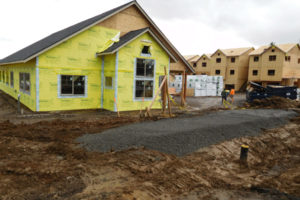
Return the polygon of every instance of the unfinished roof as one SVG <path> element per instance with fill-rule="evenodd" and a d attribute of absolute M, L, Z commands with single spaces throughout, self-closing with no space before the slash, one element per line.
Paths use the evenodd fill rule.
<path fill-rule="evenodd" d="M 249 54 L 250 55 L 260 55 L 261 54 L 270 47 L 270 45 L 266 46 L 268 45 L 263 45 L 265 46 L 262 46 L 257 49 L 256 49 Z"/>
<path fill-rule="evenodd" d="M 197 59 L 196 63 L 197 62 L 203 57 L 210 59 L 211 59 L 211 55 L 213 54 L 203 54 Z"/>
<path fill-rule="evenodd" d="M 119 41 L 120 42 L 115 42 L 114 44 L 104 51 L 96 54 L 99 55 L 103 55 L 115 53 L 117 51 L 121 48 L 129 43 L 143 34 L 148 32 L 160 45 L 167 53 L 172 59 L 172 60 L 176 61 L 176 59 L 161 42 L 149 28 L 144 28 L 142 29 L 141 29 L 129 32 L 121 37 Z"/>
<path fill-rule="evenodd" d="M 252 49 L 255 49 L 252 47 L 247 47 L 243 48 L 238 48 L 224 49 L 220 49 L 221 53 L 222 52 L 227 56 L 239 56 L 243 54 Z"/>
<path fill-rule="evenodd" d="M 196 56 L 189 60 L 189 62 L 193 62 L 191 63 L 197 62 L 200 57 L 201 56 L 197 55 Z"/>
<path fill-rule="evenodd" d="M 275 45 L 277 44 L 273 45 L 285 53 L 289 52 L 293 47 L 297 45 L 298 44 L 292 43 L 290 44 L 281 44 Z M 264 53 L 264 52 L 270 48 L 271 48 L 271 45 L 265 45 L 263 46 L 262 46 L 255 50 L 250 53 L 249 55 L 260 55 Z"/>
<path fill-rule="evenodd" d="M 210 54 L 202 54 L 205 56 L 210 59 L 212 54 L 208 53 Z"/>
<path fill-rule="evenodd" d="M 22 62 L 24 63 L 36 57 L 46 51 L 56 46 L 70 38 L 76 35 L 110 17 L 133 5 L 134 5 L 142 12 L 146 19 L 150 22 L 163 38 L 166 42 L 177 54 L 181 58 L 183 62 L 191 72 L 195 72 L 193 68 L 190 65 L 183 57 L 179 52 L 166 37 L 152 20 L 135 0 L 118 7 L 96 16 L 76 24 L 72 26 L 52 34 L 42 39 L 37 42 L 32 44 L 1 60 L 0 61 L 0 65 L 7 64 L 18 63 Z"/>
<path fill-rule="evenodd" d="M 199 55 L 184 55 L 186 56 L 182 56 L 188 61 L 189 61 L 195 57 Z"/>

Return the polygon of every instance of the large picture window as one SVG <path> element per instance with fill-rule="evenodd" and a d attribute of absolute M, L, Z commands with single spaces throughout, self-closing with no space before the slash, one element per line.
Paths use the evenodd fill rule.
<path fill-rule="evenodd" d="M 67 75 L 61 75 L 61 89 L 60 94 L 63 96 L 81 96 L 85 95 L 85 76 Z"/>
<path fill-rule="evenodd" d="M 135 98 L 151 98 L 153 97 L 154 85 L 154 70 L 155 64 L 154 60 L 150 59 L 141 59 L 137 58 L 136 65 L 135 84 Z"/>
<path fill-rule="evenodd" d="M 19 75 L 19 87 L 20 91 L 26 93 L 30 94 L 30 86 L 31 88 L 30 81 L 30 74 L 28 73 L 24 73 L 20 72 Z"/>

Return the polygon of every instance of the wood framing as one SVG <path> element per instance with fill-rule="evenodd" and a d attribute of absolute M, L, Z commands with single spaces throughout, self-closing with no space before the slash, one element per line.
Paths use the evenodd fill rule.
<path fill-rule="evenodd" d="M 300 77 L 300 49 L 298 44 L 281 44 L 277 45 L 270 45 L 262 46 L 250 53 L 249 70 L 248 81 L 251 81 L 264 84 L 264 85 L 273 84 L 288 85 L 286 86 L 296 85 L 297 81 Z"/>

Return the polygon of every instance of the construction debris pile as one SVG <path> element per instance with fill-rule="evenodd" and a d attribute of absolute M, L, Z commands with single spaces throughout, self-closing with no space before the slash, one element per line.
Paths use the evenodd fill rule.
<path fill-rule="evenodd" d="M 249 103 L 245 103 L 245 107 L 248 108 L 250 107 L 255 108 L 268 108 L 281 109 L 296 108 L 300 108 L 300 102 L 295 100 L 293 100 L 286 98 L 276 96 L 272 96 L 272 97 L 261 99 L 256 99 Z"/>

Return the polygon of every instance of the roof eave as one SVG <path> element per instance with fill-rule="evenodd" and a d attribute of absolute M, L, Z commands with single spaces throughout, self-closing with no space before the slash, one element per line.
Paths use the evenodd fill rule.
<path fill-rule="evenodd" d="M 176 63 L 178 61 L 174 55 L 172 54 L 171 53 L 162 43 L 149 28 L 144 31 L 140 33 L 134 37 L 130 40 L 125 43 L 114 50 L 110 52 L 96 53 L 97 56 L 107 55 L 112 54 L 116 52 L 120 49 L 128 44 L 140 36 L 146 33 L 147 32 L 149 32 L 152 37 L 154 37 L 154 38 L 159 44 L 167 53 Z"/>
<path fill-rule="evenodd" d="M 298 44 L 294 44 L 294 45 L 290 47 L 287 51 L 283 51 L 286 53 L 287 53 L 292 50 L 295 46 L 299 47 Z"/>
<path fill-rule="evenodd" d="M 197 60 L 196 62 L 199 62 L 200 59 L 205 56 L 207 58 L 210 60 L 211 60 L 211 57 L 209 57 L 205 54 L 202 54 Z"/>
<path fill-rule="evenodd" d="M 195 71 L 192 67 L 185 59 L 181 54 L 174 46 L 167 38 L 158 27 L 147 14 L 137 2 L 136 1 L 134 2 L 135 4 L 145 16 L 156 29 L 162 36 L 166 41 L 175 51 L 186 65 L 187 65 L 191 72 L 195 73 Z"/>
<path fill-rule="evenodd" d="M 214 56 L 218 51 L 221 51 L 226 57 L 226 55 L 221 49 L 217 49 L 210 57 Z"/>
<path fill-rule="evenodd" d="M 0 63 L 0 65 L 5 65 L 16 64 L 21 63 L 25 63 L 28 61 L 22 60 L 18 60 L 20 61 L 16 61 L 4 63 Z"/>
<path fill-rule="evenodd" d="M 252 50 L 250 49 L 254 50 L 254 47 L 251 47 L 249 48 L 243 52 L 238 55 L 239 56 L 241 56 L 246 53 L 250 50 Z"/>

